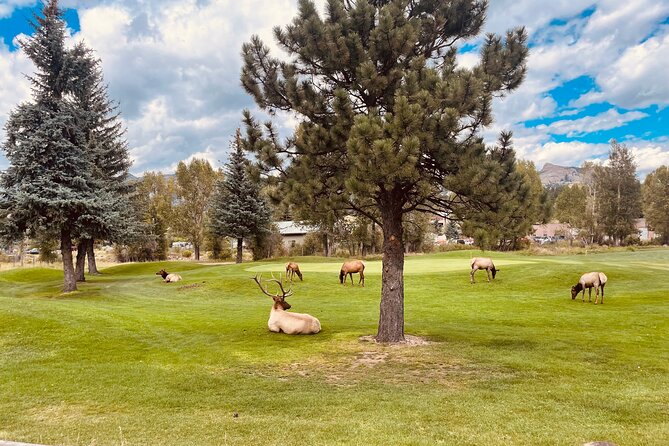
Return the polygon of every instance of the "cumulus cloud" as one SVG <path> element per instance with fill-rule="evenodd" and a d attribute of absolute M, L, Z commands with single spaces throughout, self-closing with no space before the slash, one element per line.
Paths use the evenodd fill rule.
<path fill-rule="evenodd" d="M 663 141 L 629 141 L 626 143 L 631 150 L 635 158 L 637 165 L 637 171 L 640 177 L 644 178 L 649 173 L 661 166 L 669 166 L 669 142 L 665 140 Z"/>
<path fill-rule="evenodd" d="M 179 160 L 195 156 L 217 162 L 226 160 L 231 138 L 240 122 L 241 109 L 254 107 L 251 98 L 243 92 L 239 82 L 241 44 L 256 32 L 279 55 L 273 42 L 272 26 L 289 24 L 297 12 L 297 0 L 246 0 L 62 0 L 61 6 L 78 8 L 81 30 L 72 39 L 83 39 L 100 56 L 111 97 L 118 101 L 127 128 L 134 173 L 155 169 L 172 170 Z M 532 159 L 539 164 L 547 161 L 572 164 L 600 155 L 602 145 L 578 145 L 584 143 L 554 143 L 551 134 L 576 136 L 599 130 L 611 129 L 647 115 L 634 109 L 653 104 L 669 104 L 669 85 L 663 77 L 669 67 L 669 30 L 658 25 L 669 15 L 669 3 L 646 0 L 622 3 L 614 0 L 558 0 L 538 6 L 535 0 L 497 0 L 490 3 L 485 31 L 501 33 L 516 25 L 526 25 L 532 43 L 526 80 L 516 92 L 494 102 L 495 126 L 485 131 L 486 141 L 493 142 L 501 129 L 513 129 L 519 156 Z M 25 57 L 0 46 L 0 85 L 13 85 L 10 89 L 0 88 L 0 125 L 10 109 L 29 96 L 29 85 L 20 73 L 32 73 L 32 67 Z M 548 92 L 569 80 L 584 75 L 593 77 L 598 87 L 570 104 L 559 104 Z M 597 102 L 608 102 L 630 111 L 622 113 L 613 109 L 599 115 L 570 120 L 564 118 L 580 112 L 584 106 Z M 668 149 L 666 145 L 640 142 L 638 148 L 651 159 L 660 160 Z M 479 61 L 477 50 L 458 55 L 460 65 L 470 68 Z M 34 0 L 1 0 L 0 15 L 14 7 L 34 4 Z M 286 115 L 275 120 L 285 134 L 297 123 L 295 117 Z M 535 119 L 559 117 L 558 122 L 529 129 L 524 122 Z M 317 0 L 317 5 L 322 12 L 325 0 Z"/>
<path fill-rule="evenodd" d="M 23 74 L 32 72 L 32 64 L 23 53 L 10 52 L 8 47 L 0 41 L 0 87 L 0 124 L 0 142 L 4 141 L 5 136 L 4 131 L 4 127 L 9 114 L 18 104 L 27 99 L 30 93 L 30 84 Z M 0 163 L 0 169 L 6 163 Z"/>
<path fill-rule="evenodd" d="M 150 169 L 171 170 L 178 161 L 196 153 L 209 160 L 225 161 L 229 150 L 228 143 L 240 121 L 242 109 L 254 107 L 252 100 L 241 88 L 239 78 L 241 67 L 240 47 L 256 32 L 269 46 L 273 46 L 272 25 L 289 23 L 297 10 L 293 0 L 279 0 L 269 3 L 258 0 L 243 2 L 221 1 L 207 2 L 191 1 L 169 1 L 157 9 L 154 2 L 123 1 L 82 8 L 80 12 L 81 32 L 74 38 L 82 38 L 95 49 L 102 60 L 111 95 L 119 101 L 127 126 L 134 173 Z"/>
<path fill-rule="evenodd" d="M 529 150 L 524 151 L 521 157 L 527 159 L 532 160 L 538 168 L 548 162 L 559 165 L 568 166 L 580 166 L 586 161 L 590 161 L 600 159 L 608 154 L 610 148 L 610 144 L 593 144 L 574 141 L 576 142 L 548 142 Z"/>
<path fill-rule="evenodd" d="M 537 127 L 538 130 L 545 130 L 549 133 L 559 135 L 565 135 L 568 137 L 575 137 L 603 130 L 607 130 L 620 127 L 629 122 L 641 119 L 649 116 L 645 113 L 637 111 L 621 113 L 614 109 L 609 109 L 608 111 L 595 115 L 572 120 L 564 120 L 556 121 L 548 125 L 542 125 Z"/>

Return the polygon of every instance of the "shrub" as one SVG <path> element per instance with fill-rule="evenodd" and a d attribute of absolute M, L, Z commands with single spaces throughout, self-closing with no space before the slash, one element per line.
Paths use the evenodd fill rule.
<path fill-rule="evenodd" d="M 317 232 L 312 232 L 305 235 L 304 242 L 302 245 L 303 251 L 303 255 L 313 255 L 317 254 L 322 253 L 323 249 L 323 243 L 321 234 Z"/>
<path fill-rule="evenodd" d="M 185 250 L 181 253 L 184 258 L 190 258 L 192 255 L 193 254 L 192 251 L 188 250 Z"/>
<path fill-rule="evenodd" d="M 286 251 L 283 242 L 283 238 L 276 227 L 272 226 L 271 230 L 263 233 L 246 242 L 250 242 L 248 246 L 251 251 L 253 256 L 253 260 L 258 260 L 266 258 L 281 257 L 286 255 Z"/>

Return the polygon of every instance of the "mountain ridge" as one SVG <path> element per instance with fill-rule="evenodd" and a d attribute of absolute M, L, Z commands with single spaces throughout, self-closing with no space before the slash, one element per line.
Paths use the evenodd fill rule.
<path fill-rule="evenodd" d="M 583 177 L 582 178 L 581 168 L 569 166 L 562 166 L 547 162 L 544 165 L 539 173 L 541 181 L 544 186 L 552 187 L 561 186 L 569 184 L 573 184 L 582 183 Z"/>

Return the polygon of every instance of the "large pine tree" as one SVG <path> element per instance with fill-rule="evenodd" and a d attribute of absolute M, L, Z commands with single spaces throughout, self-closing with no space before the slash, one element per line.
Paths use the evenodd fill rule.
<path fill-rule="evenodd" d="M 244 239 L 258 235 L 265 229 L 270 220 L 270 212 L 265 202 L 261 197 L 257 186 L 251 179 L 248 173 L 248 163 L 244 155 L 243 144 L 244 143 L 238 130 L 234 142 L 234 149 L 226 166 L 224 179 L 217 181 L 216 189 L 211 206 L 211 230 L 216 236 L 234 238 L 237 242 L 236 263 L 242 263 L 242 252 Z"/>
<path fill-rule="evenodd" d="M 72 259 L 72 239 L 77 230 L 77 221 L 88 209 L 96 206 L 96 198 L 92 178 L 93 165 L 83 146 L 85 136 L 78 124 L 83 115 L 70 99 L 73 78 L 69 75 L 72 66 L 70 57 L 64 45 L 65 35 L 65 25 L 56 0 L 52 0 L 43 6 L 42 15 L 36 15 L 33 24 L 35 31 L 33 36 L 22 41 L 20 46 L 36 66 L 37 72 L 29 78 L 32 84 L 32 101 L 20 105 L 11 113 L 6 126 L 7 139 L 2 146 L 10 165 L 0 178 L 1 191 L 0 206 L 6 216 L 2 229 L 4 238 L 13 239 L 34 235 L 47 231 L 57 234 L 60 241 L 64 270 L 64 292 L 77 290 Z"/>
<path fill-rule="evenodd" d="M 116 104 L 109 99 L 100 64 L 100 60 L 93 56 L 93 51 L 80 42 L 69 52 L 72 81 L 72 101 L 80 110 L 82 117 L 79 122 L 84 138 L 83 144 L 93 166 L 92 176 L 99 206 L 95 209 L 91 209 L 79 219 L 76 271 L 77 280 L 84 280 L 84 259 L 88 257 L 89 274 L 98 274 L 94 251 L 94 239 L 101 239 L 115 241 L 122 241 L 136 231 L 137 221 L 134 217 L 128 204 L 132 188 L 128 178 L 128 170 L 131 164 L 124 135 L 125 131 L 120 119 Z"/>
<path fill-rule="evenodd" d="M 526 72 L 527 36 L 523 28 L 511 30 L 504 37 L 488 34 L 482 43 L 479 63 L 470 70 L 457 65 L 457 45 L 479 34 L 485 19 L 487 0 L 328 0 L 324 19 L 310 0 L 299 0 L 299 12 L 290 25 L 273 30 L 278 45 L 289 57 L 277 59 L 257 36 L 243 46 L 242 84 L 260 107 L 272 113 L 276 110 L 289 112 L 301 118 L 293 138 L 280 145 L 270 124 L 263 129 L 247 112 L 245 118 L 249 145 L 268 175 L 282 179 L 282 193 L 288 200 L 310 204 L 313 210 L 344 209 L 364 215 L 381 225 L 383 232 L 383 269 L 378 342 L 400 342 L 404 340 L 404 267 L 403 216 L 413 210 L 443 214 L 458 205 L 492 209 L 510 191 L 518 188 L 516 175 L 512 175 L 514 155 L 510 148 L 504 153 L 487 149 L 479 132 L 492 123 L 491 99 L 518 88 Z"/>
<path fill-rule="evenodd" d="M 70 50 L 65 48 L 65 24 L 57 0 L 49 0 L 32 24 L 36 33 L 21 42 L 21 48 L 36 65 L 36 73 L 28 78 L 32 84 L 32 100 L 20 105 L 12 112 L 6 125 L 7 138 L 2 147 L 11 166 L 0 176 L 0 207 L 5 217 L 0 228 L 4 239 L 42 236 L 59 238 L 64 268 L 64 292 L 76 290 L 76 279 L 72 256 L 72 242 L 76 238 L 89 240 L 93 237 L 106 237 L 127 232 L 126 177 L 129 164 L 121 127 L 106 96 L 98 61 L 91 55 L 91 51 L 81 44 Z M 80 253 L 86 252 L 84 245 L 80 244 Z"/>

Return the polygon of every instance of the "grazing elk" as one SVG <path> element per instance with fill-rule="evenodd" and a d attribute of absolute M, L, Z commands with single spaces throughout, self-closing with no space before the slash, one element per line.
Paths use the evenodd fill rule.
<path fill-rule="evenodd" d="M 490 282 L 490 274 L 492 271 L 492 278 L 495 279 L 496 273 L 501 269 L 496 269 L 493 262 L 491 258 L 473 258 L 471 262 L 470 283 L 474 284 L 474 274 L 478 269 L 486 270 L 487 274 L 488 282 Z"/>
<path fill-rule="evenodd" d="M 604 296 L 604 288 L 608 280 L 606 275 L 601 272 L 590 272 L 582 275 L 578 283 L 571 288 L 571 294 L 573 301 L 582 290 L 582 302 L 584 302 L 585 289 L 587 288 L 589 292 L 589 303 L 591 300 L 591 292 L 593 287 L 596 289 L 596 295 L 595 304 L 597 304 L 599 297 L 599 290 L 601 287 L 601 299 L 600 303 L 603 304 Z"/>
<path fill-rule="evenodd" d="M 339 278 L 341 284 L 345 284 L 347 275 L 350 275 L 352 286 L 353 284 L 353 280 L 352 275 L 355 273 L 359 273 L 360 275 L 359 283 L 364 287 L 364 272 L 365 266 L 363 262 L 359 260 L 355 260 L 353 261 L 349 261 L 344 263 L 341 268 Z"/>
<path fill-rule="evenodd" d="M 279 286 L 280 294 L 271 294 L 262 286 L 261 277 L 262 276 L 258 275 L 253 278 L 263 293 L 273 299 L 274 303 L 270 312 L 270 316 L 268 322 L 268 327 L 271 332 L 291 334 L 315 334 L 321 331 L 321 326 L 318 319 L 308 314 L 297 313 L 293 313 L 286 311 L 292 307 L 285 299 L 293 294 L 291 287 L 288 291 L 284 290 L 283 282 L 274 278 L 267 281 L 276 283 Z"/>
<path fill-rule="evenodd" d="M 171 274 L 167 272 L 163 269 L 162 269 L 158 272 L 156 272 L 156 275 L 160 275 L 163 279 L 165 283 L 171 283 L 180 281 L 183 278 L 179 275 L 173 273 Z"/>
<path fill-rule="evenodd" d="M 292 281 L 293 280 L 293 276 L 296 275 L 299 277 L 300 281 L 304 280 L 303 279 L 302 273 L 300 271 L 298 264 L 294 262 L 289 262 L 286 266 L 286 277 Z"/>

